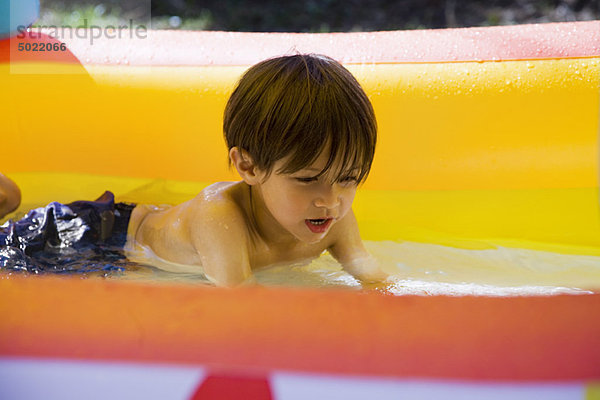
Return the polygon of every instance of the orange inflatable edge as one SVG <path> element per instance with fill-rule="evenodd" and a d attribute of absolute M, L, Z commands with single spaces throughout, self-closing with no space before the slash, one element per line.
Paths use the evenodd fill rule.
<path fill-rule="evenodd" d="M 0 355 L 197 364 L 230 371 L 261 372 L 276 370 L 288 370 L 401 377 L 428 377 L 487 380 L 587 380 L 600 378 L 600 295 L 496 298 L 490 297 L 405 296 L 401 297 L 347 290 L 319 290 L 259 287 L 231 289 L 177 285 L 168 286 L 118 281 L 42 276 L 35 279 L 11 276 L 0 281 L 2 300 L 0 304 Z"/>

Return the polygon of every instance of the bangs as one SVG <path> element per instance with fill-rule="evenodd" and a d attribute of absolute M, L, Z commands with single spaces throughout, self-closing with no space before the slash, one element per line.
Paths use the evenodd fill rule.
<path fill-rule="evenodd" d="M 307 65 L 307 73 L 310 79 L 306 79 L 301 88 L 295 88 L 299 96 L 285 96 L 288 101 L 299 103 L 297 116 L 281 136 L 281 158 L 291 154 L 290 160 L 276 172 L 290 174 L 308 167 L 315 161 L 329 144 L 329 155 L 327 163 L 317 177 L 328 173 L 337 180 L 347 177 L 352 171 L 357 170 L 356 176 L 358 183 L 362 183 L 367 177 L 371 167 L 375 151 L 377 126 L 373 110 L 370 102 L 350 72 L 338 64 L 340 69 L 339 74 L 326 73 L 319 65 L 313 66 Z M 344 84 L 350 78 L 355 85 Z M 327 59 L 320 58 L 319 61 L 328 62 Z"/>
<path fill-rule="evenodd" d="M 313 177 L 329 175 L 336 181 L 353 174 L 359 183 L 363 182 L 367 177 L 371 167 L 373 156 L 369 149 L 374 148 L 374 144 L 362 143 L 356 139 L 365 139 L 364 135 L 356 135 L 350 128 L 351 121 L 343 121 L 337 129 L 330 129 L 322 131 L 317 135 L 300 135 L 293 148 L 287 154 L 292 154 L 291 158 L 276 172 L 282 174 L 291 174 L 307 168 L 314 163 L 329 144 L 329 154 L 326 164 L 320 172 Z M 320 140 L 311 140 L 316 137 Z"/>

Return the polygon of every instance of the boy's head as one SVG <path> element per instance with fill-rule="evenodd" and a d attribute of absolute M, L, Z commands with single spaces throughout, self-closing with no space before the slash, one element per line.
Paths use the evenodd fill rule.
<path fill-rule="evenodd" d="M 286 158 L 286 162 L 275 172 L 281 174 L 292 174 L 312 164 L 319 156 L 326 146 L 329 150 L 328 161 L 319 175 L 327 174 L 341 180 L 351 170 L 355 169 L 358 182 L 364 181 L 370 170 L 375 151 L 377 127 L 373 108 L 362 88 L 349 71 L 336 61 L 323 55 L 299 54 L 265 60 L 253 66 L 243 75 L 228 102 L 225 110 L 223 127 L 228 150 L 236 147 L 247 152 L 255 166 L 266 173 L 265 180 L 271 174 L 277 161 Z"/>

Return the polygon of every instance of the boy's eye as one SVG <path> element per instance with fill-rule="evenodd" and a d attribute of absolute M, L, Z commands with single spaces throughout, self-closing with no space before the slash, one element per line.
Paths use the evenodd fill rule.
<path fill-rule="evenodd" d="M 296 178 L 297 181 L 304 183 L 307 183 L 318 180 L 316 179 L 318 178 L 309 177 L 311 178 Z"/>

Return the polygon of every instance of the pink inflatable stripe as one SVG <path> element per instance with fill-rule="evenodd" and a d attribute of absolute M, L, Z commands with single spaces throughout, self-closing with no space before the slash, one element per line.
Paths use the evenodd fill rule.
<path fill-rule="evenodd" d="M 112 64 L 168 66 L 217 65 L 250 65 L 266 58 L 278 55 L 310 52 L 326 54 L 344 63 L 407 63 L 509 60 L 585 57 L 600 56 L 600 21 L 457 29 L 315 34 L 291 33 L 196 32 L 192 31 L 149 31 L 144 39 L 125 35 L 120 39 L 99 38 L 91 45 L 88 40 L 75 38 L 64 40 L 77 57 L 85 64 Z"/>

